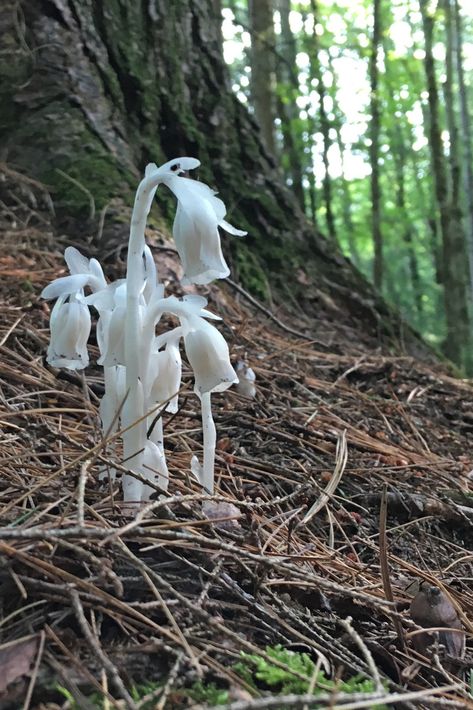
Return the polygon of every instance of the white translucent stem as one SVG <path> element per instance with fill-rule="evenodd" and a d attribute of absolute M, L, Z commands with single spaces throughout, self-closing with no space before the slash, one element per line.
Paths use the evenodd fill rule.
<path fill-rule="evenodd" d="M 140 472 L 146 441 L 146 417 L 142 418 L 144 410 L 144 404 L 143 389 L 139 378 L 135 387 L 129 390 L 122 412 L 122 422 L 125 427 L 130 427 L 123 435 L 124 465 L 135 472 Z M 143 483 L 132 476 L 125 474 L 123 480 L 123 492 L 125 502 L 140 502 L 142 498 Z"/>
<path fill-rule="evenodd" d="M 139 392 L 140 378 L 146 365 L 143 361 L 141 349 L 143 335 L 140 314 L 140 295 L 144 285 L 143 255 L 145 244 L 144 235 L 147 215 L 150 207 L 150 195 L 160 180 L 156 175 L 142 179 L 137 190 L 132 216 L 127 261 L 127 296 L 125 326 L 125 356 L 127 401 L 124 410 L 123 422 L 125 426 L 130 426 L 144 415 L 143 406 L 143 399 Z M 123 437 L 124 457 L 127 467 L 137 471 L 142 458 L 141 451 L 146 435 L 146 419 L 132 427 Z M 143 484 L 125 475 L 123 485 L 125 501 L 141 500 Z"/>
<path fill-rule="evenodd" d="M 156 444 L 163 455 L 164 455 L 164 445 L 163 424 L 162 417 L 155 421 L 153 415 L 148 418 L 148 429 L 153 423 L 153 428 L 149 437 L 149 440 Z"/>
<path fill-rule="evenodd" d="M 104 367 L 104 378 L 105 392 L 100 404 L 100 414 L 102 426 L 103 437 L 109 437 L 118 430 L 118 407 L 117 405 L 118 399 L 116 388 L 116 382 L 115 367 Z M 115 479 L 116 470 L 107 466 L 100 474 L 100 478 L 102 479 L 109 475 L 113 483 Z M 111 441 L 106 444 L 106 450 L 109 456 L 114 458 L 116 451 L 116 440 Z"/>
<path fill-rule="evenodd" d="M 215 460 L 216 438 L 216 430 L 212 415 L 211 406 L 211 392 L 206 392 L 201 395 L 201 404 L 203 435 L 203 445 L 204 449 L 203 458 L 203 472 L 202 483 L 203 487 L 208 494 L 213 494 L 214 490 L 214 470 Z"/>

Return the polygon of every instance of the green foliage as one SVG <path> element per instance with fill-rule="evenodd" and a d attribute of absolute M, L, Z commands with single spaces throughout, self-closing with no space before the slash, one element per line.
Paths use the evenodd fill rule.
<path fill-rule="evenodd" d="M 187 693 L 188 697 L 195 701 L 195 702 L 204 703 L 210 706 L 219 705 L 226 705 L 229 701 L 229 694 L 228 690 L 225 690 L 216 686 L 215 683 L 204 683 L 198 680 Z"/>
<path fill-rule="evenodd" d="M 278 665 L 263 657 L 242 652 L 241 655 L 242 661 L 233 668 L 247 683 L 255 688 L 268 688 L 275 692 L 282 694 L 301 694 L 308 693 L 311 682 L 315 685 L 313 692 L 315 696 L 319 694 L 335 690 L 347 693 L 367 693 L 374 692 L 375 688 L 373 681 L 358 675 L 352 677 L 345 681 L 336 681 L 327 679 L 323 671 L 319 670 L 314 680 L 314 675 L 316 668 L 315 664 L 308 654 L 296 652 L 285 649 L 279 645 L 273 647 L 269 646 L 265 649 L 267 656 L 277 661 Z M 373 707 L 381 709 L 386 707 L 376 703 Z M 280 667 L 282 663 L 286 667 Z"/>
<path fill-rule="evenodd" d="M 338 242 L 343 251 L 368 278 L 372 278 L 373 262 L 370 145 L 370 107 L 369 60 L 372 50 L 373 0 L 291 0 L 291 26 L 297 57 L 296 82 L 280 73 L 273 77 L 276 135 L 279 148 L 277 158 L 289 186 L 293 184 L 293 162 L 283 138 L 289 133 L 301 164 L 307 214 L 323 232 L 328 233 L 325 184 L 323 120 L 320 109 L 321 95 L 325 93 L 324 106 L 329 128 L 328 162 L 331 187 L 331 205 Z M 383 295 L 400 310 L 405 319 L 435 346 L 442 346 L 446 338 L 442 242 L 432 169 L 423 30 L 418 4 L 403 0 L 381 3 L 382 40 L 378 60 L 379 78 L 378 95 L 381 118 L 379 163 L 381 196 L 381 224 L 385 273 Z M 439 2 L 434 17 L 434 37 L 435 71 L 440 93 L 440 119 L 444 152 L 450 184 L 453 179 L 444 88 L 446 31 L 443 5 Z M 457 74 L 453 88 L 454 112 L 462 155 L 461 208 L 465 216 L 468 204 L 464 180 L 467 161 L 466 144 L 473 141 L 473 135 L 463 135 L 463 125 L 460 120 L 459 79 Z M 469 78 L 469 54 L 473 39 L 473 11 L 468 3 L 461 3 L 467 102 L 473 106 L 473 84 Z M 231 41 L 242 41 L 249 19 L 243 11 L 245 2 L 223 2 L 226 13 L 233 11 L 234 27 L 240 28 Z M 235 83 L 250 73 L 251 55 L 234 53 L 239 58 L 229 67 Z M 277 61 L 285 51 L 279 14 L 275 14 L 275 51 Z M 279 110 L 288 106 L 296 107 L 290 111 Z M 245 93 L 251 107 L 251 95 Z"/>
<path fill-rule="evenodd" d="M 327 679 L 323 671 L 319 671 L 314 679 L 316 667 L 309 655 L 285 649 L 280 645 L 266 647 L 266 654 L 274 663 L 261 656 L 240 652 L 240 660 L 232 669 L 243 681 L 257 693 L 262 690 L 269 690 L 274 694 L 305 694 L 312 686 L 314 696 L 333 691 L 348 693 L 370 693 L 375 691 L 373 680 L 356 675 L 344 681 Z M 230 694 L 228 690 L 220 687 L 214 682 L 197 681 L 191 687 L 178 689 L 184 705 L 187 699 L 204 705 L 213 706 L 224 705 L 230 702 Z M 139 701 L 156 691 L 164 685 L 163 681 L 136 685 L 131 689 L 130 693 L 135 701 Z M 70 710 L 81 710 L 70 691 L 61 686 L 55 688 L 65 697 L 69 704 Z M 99 709 L 103 707 L 103 697 L 97 692 L 87 698 L 88 702 Z M 142 710 L 151 710 L 155 707 L 156 699 L 142 705 Z M 384 710 L 385 706 L 376 703 L 370 707 Z M 175 697 L 171 702 L 176 705 Z"/>

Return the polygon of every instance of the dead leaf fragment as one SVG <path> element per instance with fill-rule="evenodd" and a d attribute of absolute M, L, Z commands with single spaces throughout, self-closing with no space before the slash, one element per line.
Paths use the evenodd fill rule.
<path fill-rule="evenodd" d="M 215 527 L 219 529 L 233 531 L 241 527 L 241 526 L 237 519 L 242 516 L 239 510 L 236 506 L 229 502 L 204 501 L 202 505 L 202 513 L 210 520 L 215 521 L 214 523 Z"/>
<path fill-rule="evenodd" d="M 9 685 L 23 676 L 30 674 L 31 667 L 35 659 L 38 647 L 38 638 L 35 636 L 30 636 L 22 639 L 7 643 L 0 646 L 0 694 L 4 693 L 7 689 Z"/>

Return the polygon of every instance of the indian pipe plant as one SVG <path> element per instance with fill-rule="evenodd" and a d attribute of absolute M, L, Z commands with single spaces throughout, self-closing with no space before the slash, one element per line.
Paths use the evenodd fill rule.
<path fill-rule="evenodd" d="M 168 489 L 169 477 L 165 456 L 162 418 L 155 415 L 164 409 L 176 413 L 181 382 L 181 340 L 194 375 L 194 389 L 201 402 L 203 434 L 203 462 L 193 455 L 190 468 L 205 491 L 213 494 L 216 432 L 211 409 L 211 393 L 225 390 L 239 379 L 230 361 L 227 343 L 221 334 L 209 321 L 220 318 L 205 309 L 207 302 L 202 296 L 165 297 L 152 254 L 145 242 L 146 222 L 157 188 L 164 183 L 178 199 L 172 234 L 184 269 L 183 284 L 205 284 L 230 274 L 222 253 L 218 227 L 238 237 L 247 234 L 225 221 L 226 206 L 207 185 L 184 176 L 184 172 L 197 168 L 201 164 L 197 159 L 185 157 L 172 160 L 159 167 L 150 163 L 138 187 L 133 208 L 128 249 L 126 278 L 107 284 L 101 264 L 94 258 L 88 259 L 72 246 L 64 251 L 70 275 L 55 280 L 42 291 L 42 298 L 56 300 L 50 316 L 51 338 L 46 359 L 52 366 L 79 370 L 88 366 L 87 344 L 91 327 L 90 306 L 98 313 L 97 340 L 100 351 L 98 362 L 104 369 L 105 393 L 100 404 L 100 415 L 104 437 L 122 430 L 124 464 L 130 472 L 122 477 L 124 502 L 145 502 L 157 487 L 164 492 Z M 156 334 L 156 328 L 165 313 L 174 316 L 178 325 L 169 331 Z"/>

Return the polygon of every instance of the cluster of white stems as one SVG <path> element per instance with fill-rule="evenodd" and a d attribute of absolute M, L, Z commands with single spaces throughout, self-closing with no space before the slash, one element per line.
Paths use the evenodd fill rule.
<path fill-rule="evenodd" d="M 72 246 L 66 249 L 64 256 L 71 275 L 55 280 L 42 291 L 45 299 L 57 299 L 50 317 L 51 338 L 47 358 L 52 366 L 83 370 L 89 363 L 87 347 L 91 326 L 90 306 L 98 313 L 96 333 L 100 354 L 98 362 L 104 369 L 105 393 L 99 406 L 103 433 L 108 436 L 123 429 L 123 465 L 131 472 L 122 477 L 124 501 L 145 502 L 157 487 L 165 493 L 169 482 L 164 447 L 162 418 L 155 415 L 164 409 L 173 413 L 177 411 L 182 369 L 180 349 L 181 339 L 194 376 L 194 389 L 201 401 L 204 449 L 202 466 L 196 456 L 192 457 L 191 470 L 205 491 L 213 494 L 216 433 L 211 410 L 211 393 L 225 390 L 239 380 L 230 361 L 228 346 L 220 332 L 205 319 L 220 319 L 205 309 L 207 300 L 193 294 L 179 299 L 174 296 L 165 297 L 152 254 L 145 242 L 146 221 L 158 186 L 163 182 L 177 197 L 177 208 L 172 233 L 184 270 L 183 284 L 202 284 L 228 276 L 229 271 L 222 254 L 218 226 L 239 237 L 247 234 L 225 222 L 226 206 L 207 185 L 185 177 L 182 173 L 200 166 L 195 158 L 179 158 L 162 165 L 149 164 L 137 190 L 132 216 L 128 250 L 126 278 L 108 284 L 100 264 L 96 259 L 88 259 Z M 157 326 L 164 314 L 170 314 L 176 318 L 176 328 L 157 335 Z"/>

